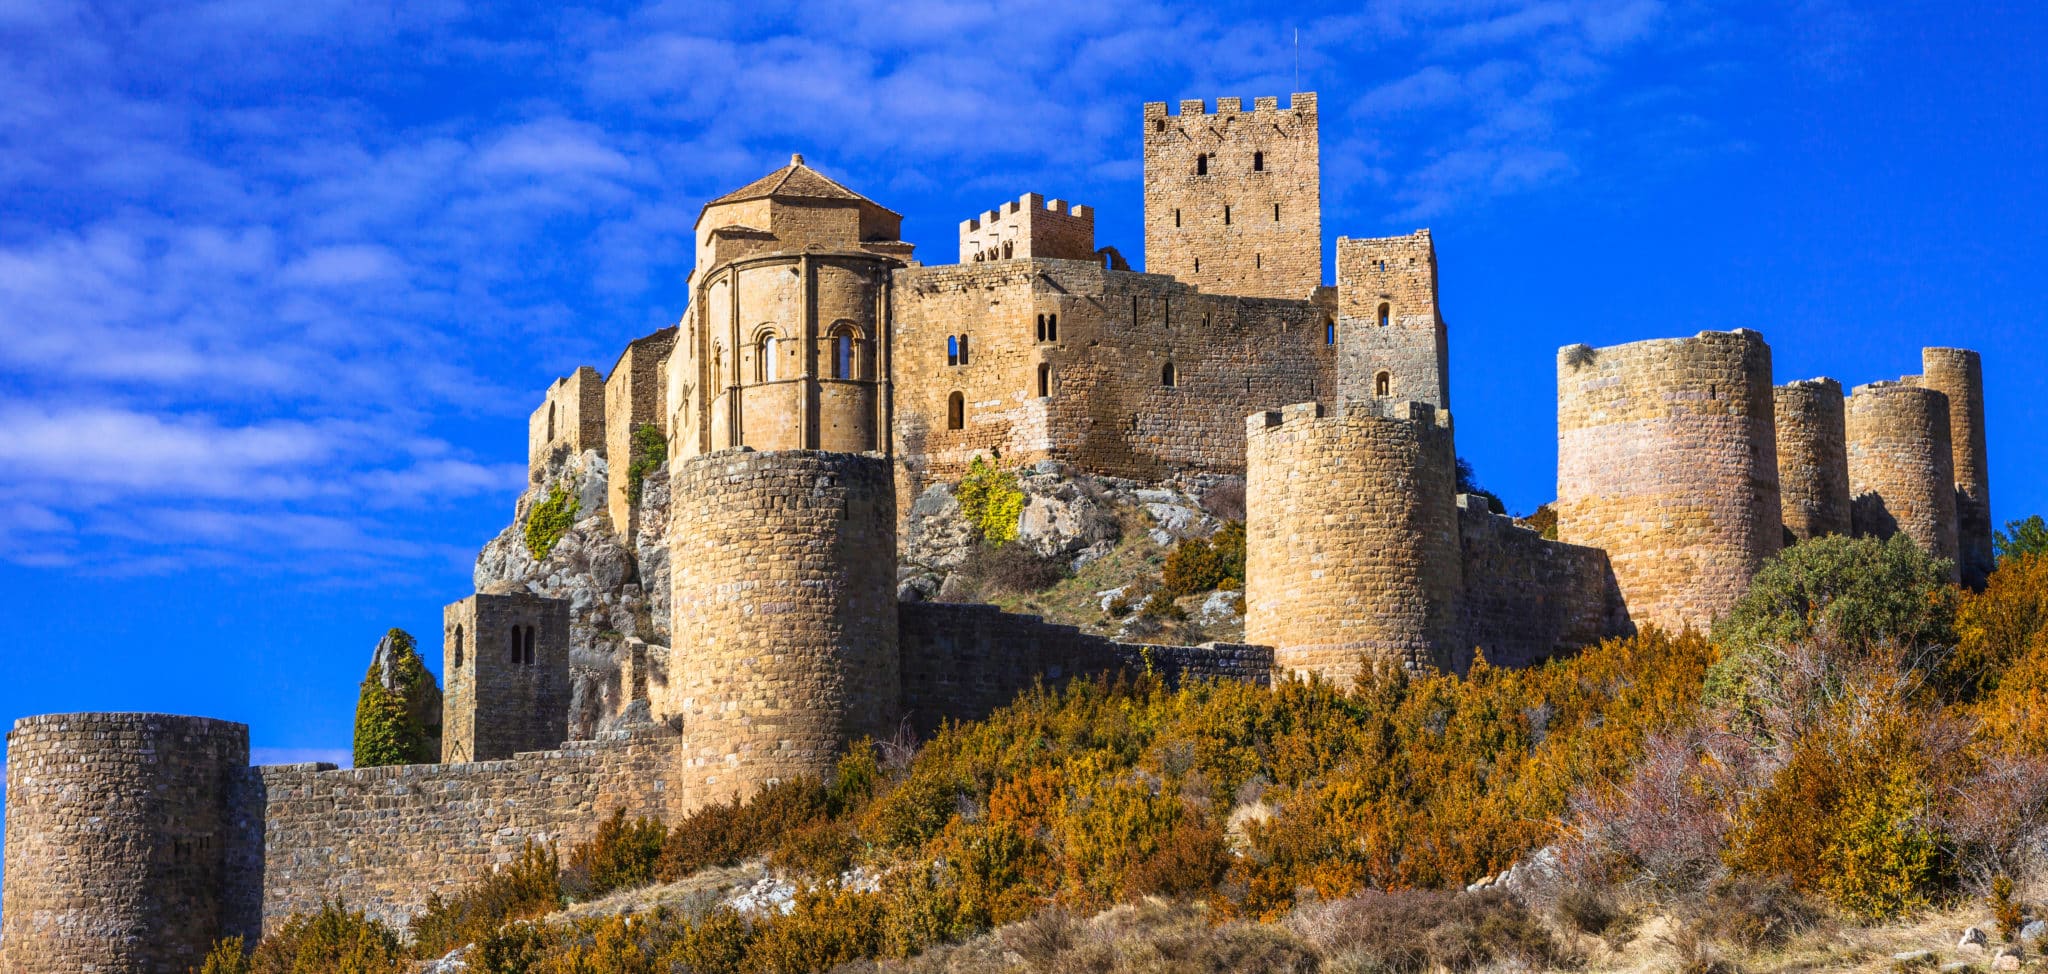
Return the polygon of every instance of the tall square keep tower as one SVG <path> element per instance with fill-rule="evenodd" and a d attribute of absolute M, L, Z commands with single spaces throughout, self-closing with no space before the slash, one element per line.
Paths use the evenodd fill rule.
<path fill-rule="evenodd" d="M 1143 122 L 1145 185 L 1145 265 L 1147 272 L 1168 274 L 1212 293 L 1307 300 L 1322 282 L 1319 139 L 1316 93 L 1294 93 L 1289 108 L 1281 108 L 1276 97 L 1257 98 L 1251 111 L 1243 110 L 1239 98 L 1220 98 L 1212 115 L 1203 100 L 1183 100 L 1176 115 L 1162 102 L 1145 103 Z"/>

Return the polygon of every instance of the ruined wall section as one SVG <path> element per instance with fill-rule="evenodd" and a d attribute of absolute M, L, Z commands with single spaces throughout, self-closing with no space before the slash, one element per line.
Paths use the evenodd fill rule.
<path fill-rule="evenodd" d="M 689 765 L 705 773 L 719 797 L 740 796 L 773 781 L 829 774 L 846 744 L 862 735 L 887 736 L 902 713 L 897 638 L 895 503 L 891 464 L 881 456 L 803 451 L 764 453 L 740 449 L 691 458 L 672 470 L 671 549 L 675 651 L 663 700 L 654 701 L 656 717 L 681 716 Z"/>
<path fill-rule="evenodd" d="M 1212 295 L 1161 276 L 1118 271 L 1076 261 L 1017 261 L 898 270 L 893 293 L 899 338 L 893 355 L 897 377 L 895 445 L 919 489 L 934 480 L 956 478 L 977 453 L 1017 464 L 1052 458 L 1095 472 L 1137 479 L 1158 479 L 1175 472 L 1242 473 L 1245 428 L 1234 416 L 1328 394 L 1335 387 L 1335 347 L 1327 342 L 1328 304 Z M 1040 341 L 1039 317 L 1057 317 L 1057 336 Z M 949 339 L 966 342 L 965 362 L 949 352 Z"/>
<path fill-rule="evenodd" d="M 1092 207 L 1056 199 L 1048 201 L 1042 194 L 1031 193 L 960 223 L 960 263 L 965 264 L 999 260 L 1043 258 L 1087 261 L 1095 259 L 1095 215 Z"/>
<path fill-rule="evenodd" d="M 443 710 L 443 757 L 450 762 L 490 760 L 555 747 L 568 738 L 567 717 L 571 702 L 570 656 L 571 600 L 514 593 L 501 595 L 477 594 L 444 607 Z"/>
<path fill-rule="evenodd" d="M 1455 496 L 1455 460 L 1448 414 L 1421 403 L 1352 401 L 1336 409 L 1309 402 L 1251 416 L 1247 423 L 1247 642 L 1274 647 L 1277 666 L 1292 674 L 1316 674 L 1348 686 L 1368 667 L 1402 666 L 1412 670 L 1453 670 L 1456 661 L 1463 579 Z"/>
<path fill-rule="evenodd" d="M 1781 548 L 1783 531 L 1778 481 L 1770 350 L 1759 334 L 1745 329 L 1593 349 L 1583 345 L 1566 346 L 1558 354 L 1559 412 L 1558 539 L 1606 551 L 1633 621 L 1673 629 L 1706 626 L 1735 604 L 1764 560 Z"/>
<path fill-rule="evenodd" d="M 1829 534 L 1848 535 L 1852 529 L 1843 391 L 1839 383 L 1827 377 L 1790 382 L 1774 388 L 1774 410 L 1782 516 L 1790 540 L 1805 540 Z"/>
<path fill-rule="evenodd" d="M 635 454 L 634 435 L 642 424 L 664 429 L 668 359 L 674 347 L 678 330 L 674 325 L 629 343 L 605 383 L 605 425 L 607 466 L 607 508 L 614 531 L 623 538 L 632 539 L 638 527 L 634 501 L 634 486 L 630 470 Z"/>
<path fill-rule="evenodd" d="M 1239 98 L 1220 98 L 1213 114 L 1202 99 L 1181 101 L 1177 115 L 1163 102 L 1145 103 L 1142 122 L 1145 181 L 1145 267 L 1149 273 L 1169 275 L 1213 293 L 1307 300 L 1322 282 L 1319 127 L 1315 93 L 1295 93 L 1286 109 L 1273 97 L 1256 98 L 1252 111 L 1244 111 Z"/>
<path fill-rule="evenodd" d="M 8 736 L 4 902 L 0 902 L 0 968 L 15 974 L 63 974 L 84 970 L 141 974 L 183 974 L 199 965 L 217 937 L 256 933 L 254 910 L 231 891 L 250 887 L 257 853 L 242 829 L 241 780 L 249 759 L 246 726 L 198 717 L 131 713 L 76 713 L 21 718 Z"/>
<path fill-rule="evenodd" d="M 1986 438 L 1984 396 L 1981 361 L 1977 352 L 1966 349 L 1931 347 L 1922 349 L 1923 374 L 1918 384 L 1943 393 L 1949 400 L 1950 435 L 1957 515 L 1957 561 L 1962 582 L 1980 588 L 1995 566 Z"/>
<path fill-rule="evenodd" d="M 529 417 L 529 481 L 538 483 L 551 455 L 560 450 L 570 454 L 593 450 L 603 453 L 606 447 L 604 381 L 594 367 L 582 366 L 570 375 L 555 380 L 546 391 L 543 401 Z"/>
<path fill-rule="evenodd" d="M 1455 669 L 1465 673 L 1476 648 L 1492 666 L 1527 667 L 1633 631 L 1605 551 L 1548 540 L 1506 516 L 1491 513 L 1484 497 L 1460 494 L 1457 514 L 1464 586 L 1459 601 L 1459 641 Z"/>
<path fill-rule="evenodd" d="M 1883 538 L 1903 531 L 1935 558 L 1955 559 L 1958 552 L 1956 498 L 1948 398 L 1941 392 L 1899 382 L 1879 382 L 1856 387 L 1846 401 L 1847 460 L 1855 534 Z"/>
<path fill-rule="evenodd" d="M 1439 310 L 1437 268 L 1430 230 L 1423 229 L 1406 236 L 1366 239 L 1339 238 L 1337 244 L 1337 342 L 1340 348 L 1339 395 L 1346 399 L 1372 398 L 1419 401 L 1449 409 L 1448 385 L 1449 369 L 1446 329 Z"/>

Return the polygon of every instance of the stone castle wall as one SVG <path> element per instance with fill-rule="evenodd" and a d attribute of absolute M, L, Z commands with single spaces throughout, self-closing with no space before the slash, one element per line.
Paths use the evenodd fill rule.
<path fill-rule="evenodd" d="M 1922 350 L 1923 373 L 1918 384 L 1943 393 L 1949 399 L 1950 437 L 1955 484 L 1958 538 L 1957 558 L 1961 581 L 1980 588 L 1995 565 L 1986 439 L 1982 371 L 1979 353 L 1966 349 L 1931 347 Z"/>
<path fill-rule="evenodd" d="M 0 969 L 13 974 L 67 974 L 82 970 L 126 974 L 182 974 L 200 964 L 218 935 L 257 932 L 251 890 L 260 853 L 243 825 L 243 781 L 248 759 L 247 729 L 243 725 L 205 718 L 131 713 L 78 713 L 21 718 L 8 736 L 5 890 L 0 910 Z"/>
<path fill-rule="evenodd" d="M 674 646 L 665 699 L 652 701 L 656 717 L 681 716 L 691 760 L 723 795 L 740 795 L 772 780 L 828 776 L 847 742 L 864 735 L 887 737 L 901 716 L 895 568 L 896 517 L 891 463 L 878 455 L 739 451 L 710 453 L 684 461 L 672 470 L 671 542 Z"/>
<path fill-rule="evenodd" d="M 1958 551 L 1955 481 L 1950 434 L 1949 400 L 1942 392 L 1897 382 L 1879 382 L 1857 387 L 1846 400 L 1847 459 L 1855 534 L 1884 538 L 1903 531 L 1934 557 L 1956 559 Z"/>
<path fill-rule="evenodd" d="M 1163 101 L 1143 105 L 1145 270 L 1169 275 L 1213 293 L 1306 299 L 1322 284 L 1319 127 L 1315 93 L 1295 93 L 1284 110 L 1273 97 L 1256 98 L 1252 111 L 1245 111 L 1239 98 L 1220 98 L 1213 114 L 1202 100 L 1182 100 L 1175 115 Z"/>
<path fill-rule="evenodd" d="M 1042 194 L 1028 193 L 1019 199 L 960 223 L 959 263 L 966 264 L 997 260 L 1043 258 L 1087 261 L 1096 259 L 1094 208 L 1045 198 Z"/>
<path fill-rule="evenodd" d="M 1707 626 L 1736 602 L 1763 561 L 1781 548 L 1783 528 L 1779 494 L 1770 349 L 1755 331 L 1704 332 L 1692 338 L 1646 341 L 1595 350 L 1583 345 L 1567 346 L 1558 353 L 1558 539 L 1605 550 L 1634 621 L 1672 629 Z"/>
<path fill-rule="evenodd" d="M 543 401 L 529 417 L 528 455 L 530 479 L 537 483 L 550 456 L 559 449 L 574 454 L 593 449 L 603 454 L 606 447 L 605 430 L 605 382 L 594 367 L 582 366 L 570 375 L 555 380 L 546 391 Z"/>
<path fill-rule="evenodd" d="M 1246 641 L 1274 647 L 1277 666 L 1290 673 L 1315 673 L 1348 685 L 1369 665 L 1450 670 L 1455 664 L 1462 572 L 1455 498 L 1455 464 L 1448 415 L 1422 403 L 1353 401 L 1331 409 L 1309 402 L 1251 416 L 1247 423 Z"/>
<path fill-rule="evenodd" d="M 1054 459 L 1105 475 L 1156 480 L 1176 471 L 1241 473 L 1245 456 L 1243 414 L 1328 394 L 1336 384 L 1335 347 L 1326 341 L 1330 312 L 1325 303 L 1232 297 L 1205 293 L 1171 279 L 1072 261 L 1017 260 L 961 266 L 908 268 L 897 272 L 893 291 L 898 335 L 895 351 L 895 451 L 916 476 L 915 490 L 935 479 L 956 479 L 978 453 L 1012 464 Z M 1039 339 L 1041 317 L 1057 318 L 1056 338 Z M 965 363 L 949 352 L 949 340 L 966 342 Z"/>
<path fill-rule="evenodd" d="M 1831 378 L 1792 381 L 1774 389 L 1774 411 L 1782 517 L 1790 540 L 1805 540 L 1830 534 L 1848 535 L 1852 529 L 1846 446 L 1845 405 L 1841 385 Z"/>
<path fill-rule="evenodd" d="M 1508 517 L 1491 513 L 1482 497 L 1461 494 L 1457 508 L 1463 587 L 1459 602 L 1458 673 L 1466 671 L 1475 648 L 1493 666 L 1524 667 L 1576 651 L 1607 638 L 1629 634 L 1633 629 L 1605 551 L 1548 540 Z"/>
<path fill-rule="evenodd" d="M 1447 339 L 1438 304 L 1437 266 L 1430 233 L 1426 228 L 1407 236 L 1367 239 L 1337 239 L 1337 343 L 1340 348 L 1338 395 L 1346 400 L 1374 398 L 1425 402 L 1440 408 L 1449 408 Z"/>
<path fill-rule="evenodd" d="M 630 468 L 634 457 L 633 437 L 642 424 L 663 428 L 669 356 L 675 345 L 678 328 L 671 326 L 629 343 L 605 383 L 605 434 L 607 465 L 607 507 L 614 530 L 623 537 L 632 537 L 638 526 L 632 501 L 633 487 Z"/>

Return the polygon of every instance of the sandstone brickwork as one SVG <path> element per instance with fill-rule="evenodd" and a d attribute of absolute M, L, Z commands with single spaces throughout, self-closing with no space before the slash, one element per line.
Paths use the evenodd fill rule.
<path fill-rule="evenodd" d="M 1783 531 L 1779 494 L 1770 349 L 1759 334 L 1747 329 L 1593 349 L 1580 344 L 1560 349 L 1557 361 L 1559 397 L 1558 537 L 1562 541 L 1606 550 L 1633 621 L 1672 629 L 1706 626 L 1735 603 L 1764 559 L 1780 550 Z"/>
<path fill-rule="evenodd" d="M 845 744 L 862 735 L 886 737 L 902 715 L 897 642 L 895 506 L 891 464 L 879 455 L 737 450 L 684 460 L 671 474 L 675 652 L 665 702 L 656 702 L 655 713 L 682 717 L 692 764 L 715 770 L 713 781 L 725 794 L 740 795 L 777 780 L 828 776 Z"/>
<path fill-rule="evenodd" d="M 1088 261 L 1097 259 L 1093 208 L 1056 199 L 1048 201 L 1042 194 L 1030 193 L 961 223 L 959 262 L 965 264 L 999 260 L 1039 258 Z"/>
<path fill-rule="evenodd" d="M 1368 667 L 1451 670 L 1456 662 L 1462 570 L 1455 496 L 1455 464 L 1448 416 L 1423 403 L 1353 401 L 1336 408 L 1309 402 L 1250 416 L 1247 424 L 1246 641 L 1274 647 L 1277 666 L 1288 673 L 1318 675 L 1348 686 Z"/>
<path fill-rule="evenodd" d="M 443 756 L 449 762 L 490 760 L 553 747 L 567 738 L 567 717 L 571 696 L 569 664 L 570 600 L 515 593 L 502 595 L 476 594 L 444 608 L 443 707 Z"/>
<path fill-rule="evenodd" d="M 1633 628 L 1606 554 L 1599 549 L 1548 540 L 1506 516 L 1490 513 L 1484 497 L 1459 495 L 1458 522 L 1463 587 L 1459 600 L 1459 634 L 1454 668 L 1466 673 L 1475 650 L 1494 666 L 1524 667 L 1567 654 L 1608 638 L 1630 634 Z"/>
<path fill-rule="evenodd" d="M 1843 392 L 1839 383 L 1826 377 L 1791 382 L 1774 388 L 1774 413 L 1782 515 L 1789 541 L 1801 541 L 1830 534 L 1847 535 L 1852 530 Z"/>
<path fill-rule="evenodd" d="M 592 366 L 582 366 L 570 375 L 555 380 L 548 388 L 541 404 L 529 417 L 528 455 L 530 480 L 537 483 L 550 456 L 557 451 L 573 454 L 593 449 L 601 453 L 606 449 L 604 380 Z"/>
<path fill-rule="evenodd" d="M 1437 267 L 1430 231 L 1424 229 L 1407 236 L 1366 239 L 1339 238 L 1337 242 L 1337 342 L 1341 351 L 1338 394 L 1345 399 L 1414 400 L 1449 409 L 1447 333 L 1438 306 Z"/>
<path fill-rule="evenodd" d="M 605 433 L 607 464 L 607 507 L 614 532 L 630 539 L 639 528 L 632 501 L 631 465 L 634 457 L 633 440 L 636 429 L 646 424 L 663 429 L 668 359 L 675 343 L 678 329 L 673 326 L 628 343 L 605 383 Z"/>
<path fill-rule="evenodd" d="M 1212 293 L 1306 300 L 1322 283 L 1319 129 L 1315 92 L 1295 93 L 1285 109 L 1272 97 L 1257 98 L 1248 112 L 1238 98 L 1220 98 L 1213 114 L 1200 99 L 1181 101 L 1177 115 L 1163 102 L 1145 103 L 1142 118 L 1145 185 L 1145 268 L 1150 273 L 1167 274 Z"/>
<path fill-rule="evenodd" d="M 1939 391 L 1899 382 L 1879 382 L 1856 387 L 1846 401 L 1847 460 L 1855 534 L 1883 538 L 1903 531 L 1932 556 L 1954 560 L 1957 556 L 1957 512 L 1948 397 Z"/>
<path fill-rule="evenodd" d="M 13 974 L 72 974 L 83 970 L 115 974 L 182 974 L 199 964 L 217 937 L 256 933 L 256 916 L 234 889 L 248 889 L 261 854 L 241 829 L 241 781 L 248 762 L 248 733 L 244 725 L 204 718 L 132 713 L 77 713 L 21 718 L 8 736 L 5 889 L 0 911 L 0 969 Z"/>
<path fill-rule="evenodd" d="M 1955 479 L 1955 495 L 1958 542 L 1957 561 L 1963 583 L 1981 589 L 1995 564 L 1986 439 L 1982 369 L 1978 352 L 1956 348 L 1930 347 L 1922 350 L 1922 374 L 1919 384 L 1942 393 L 1949 399 L 1950 437 Z"/>

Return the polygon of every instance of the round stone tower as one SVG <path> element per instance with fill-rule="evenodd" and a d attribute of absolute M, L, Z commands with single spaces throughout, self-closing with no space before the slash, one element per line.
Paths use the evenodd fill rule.
<path fill-rule="evenodd" d="M 201 964 L 214 941 L 225 934 L 254 934 L 230 914 L 230 887 L 238 876 L 236 794 L 248 766 L 247 728 L 242 724 L 196 717 L 129 713 L 79 713 L 21 718 L 8 736 L 4 918 L 0 920 L 0 969 L 15 974 L 92 971 L 140 974 L 181 974 Z"/>
<path fill-rule="evenodd" d="M 895 563 L 895 500 L 891 464 L 881 456 L 800 450 L 760 452 L 740 448 L 683 460 L 672 475 L 671 542 L 675 646 L 672 676 L 658 711 L 682 716 L 688 760 L 706 777 L 707 799 L 744 795 L 769 782 L 829 774 L 846 744 L 862 735 L 882 736 L 892 731 L 901 715 Z"/>
<path fill-rule="evenodd" d="M 1932 347 L 1922 349 L 1923 376 L 1918 384 L 1944 393 L 1949 399 L 1949 424 L 1957 510 L 1958 567 L 1962 581 L 1974 587 L 1981 587 L 1994 566 L 1982 372 L 1978 352 L 1964 349 Z"/>
<path fill-rule="evenodd" d="M 1247 642 L 1274 646 L 1277 665 L 1296 674 L 1317 674 L 1349 686 L 1367 665 L 1450 670 L 1455 660 L 1462 568 L 1457 521 L 1455 462 L 1448 416 L 1423 403 L 1352 400 L 1340 408 L 1308 403 L 1251 415 L 1247 428 Z"/>
<path fill-rule="evenodd" d="M 1691 338 L 1646 341 L 1599 349 L 1577 344 L 1560 349 L 1558 360 L 1559 405 L 1558 534 L 1560 541 L 1605 549 L 1632 620 L 1672 629 L 1706 626 L 1734 605 L 1763 561 L 1782 547 L 1782 533 L 1770 350 L 1758 333 L 1741 328 L 1732 332 L 1703 332 Z"/>
<path fill-rule="evenodd" d="M 1883 538 L 1903 531 L 1934 557 L 1956 559 L 1958 551 L 1956 498 L 1948 398 L 1939 391 L 1898 382 L 1877 382 L 1855 388 L 1846 401 L 1847 462 L 1852 496 L 1852 515 L 1855 534 Z"/>
<path fill-rule="evenodd" d="M 1784 527 L 1793 540 L 1804 540 L 1828 534 L 1848 535 L 1852 529 L 1846 452 L 1844 398 L 1840 384 L 1829 377 L 1795 381 L 1775 388 L 1774 395 L 1778 471 Z"/>

